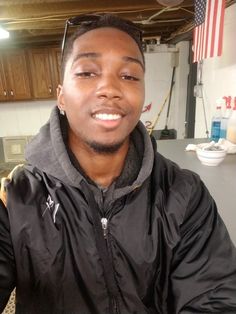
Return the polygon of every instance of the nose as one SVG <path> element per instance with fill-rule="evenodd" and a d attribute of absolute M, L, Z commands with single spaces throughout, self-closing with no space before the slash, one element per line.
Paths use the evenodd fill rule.
<path fill-rule="evenodd" d="M 113 74 L 103 74 L 99 79 L 98 86 L 97 84 L 97 89 L 96 93 L 99 98 L 114 99 L 118 99 L 122 98 L 122 94 L 121 83 L 119 80 L 120 79 Z"/>

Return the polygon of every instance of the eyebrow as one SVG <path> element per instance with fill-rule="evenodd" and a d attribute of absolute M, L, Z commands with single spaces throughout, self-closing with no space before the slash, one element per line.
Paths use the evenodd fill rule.
<path fill-rule="evenodd" d="M 84 53 L 78 53 L 75 57 L 72 64 L 73 64 L 78 60 L 82 58 L 91 58 L 95 59 L 100 57 L 103 56 L 99 53 L 93 52 L 86 52 Z M 141 66 L 143 70 L 145 70 L 144 65 L 139 59 L 132 57 L 128 56 L 124 56 L 123 55 L 122 60 L 126 62 L 130 62 L 138 64 Z"/>
<path fill-rule="evenodd" d="M 78 53 L 73 60 L 72 65 L 78 60 L 82 58 L 97 58 L 101 57 L 101 54 L 99 53 L 89 52 L 85 52 L 87 53 Z"/>
<path fill-rule="evenodd" d="M 143 70 L 145 70 L 144 65 L 139 59 L 128 56 L 126 56 L 122 57 L 123 60 L 127 62 L 133 62 L 140 65 L 141 66 Z"/>

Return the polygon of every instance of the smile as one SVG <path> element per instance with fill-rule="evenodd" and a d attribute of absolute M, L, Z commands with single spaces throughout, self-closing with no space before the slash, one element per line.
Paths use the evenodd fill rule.
<path fill-rule="evenodd" d="M 102 113 L 98 113 L 93 115 L 95 119 L 100 120 L 106 121 L 107 120 L 112 120 L 112 121 L 116 120 L 121 119 L 122 116 L 119 114 L 112 114 Z"/>

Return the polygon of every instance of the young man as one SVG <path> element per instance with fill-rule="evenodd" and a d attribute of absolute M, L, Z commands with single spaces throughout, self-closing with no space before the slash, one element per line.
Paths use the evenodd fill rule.
<path fill-rule="evenodd" d="M 139 120 L 144 100 L 144 77 L 145 67 L 140 38 L 135 27 L 113 16 L 105 15 L 83 23 L 67 44 L 63 56 L 63 82 L 58 88 L 58 108 L 53 109 L 50 120 L 28 146 L 26 156 L 28 164 L 14 173 L 12 179 L 6 184 L 7 200 L 6 207 L 1 202 L 0 215 L 0 311 L 4 308 L 12 289 L 16 287 L 16 314 L 73 314 L 196 313 L 236 313 L 236 253 L 223 223 L 217 212 L 216 205 L 198 175 L 182 169 L 156 152 L 155 140 L 151 139 Z"/>

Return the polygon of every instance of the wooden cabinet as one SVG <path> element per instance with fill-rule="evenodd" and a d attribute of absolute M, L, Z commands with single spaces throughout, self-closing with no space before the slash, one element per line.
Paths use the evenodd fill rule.
<path fill-rule="evenodd" d="M 61 48 L 57 47 L 53 48 L 51 48 L 51 53 L 53 66 L 54 78 L 54 82 L 56 89 L 58 85 L 60 82 L 61 84 Z"/>
<path fill-rule="evenodd" d="M 0 101 L 8 101 L 34 99 L 56 99 L 56 91 L 57 87 L 60 82 L 60 69 L 61 53 L 59 47 L 45 47 L 41 48 L 16 49 L 0 51 Z"/>
<path fill-rule="evenodd" d="M 3 58 L 4 57 L 0 56 L 0 100 L 7 100 L 7 91 L 6 78 L 4 68 L 3 62 Z"/>
<path fill-rule="evenodd" d="M 30 82 L 29 73 L 26 61 L 26 55 L 25 50 L 21 49 L 14 49 L 0 52 L 0 101 L 19 100 L 24 100 L 32 98 Z"/>
<path fill-rule="evenodd" d="M 35 99 L 48 99 L 56 97 L 56 89 L 60 81 L 60 63 L 59 65 L 60 60 L 59 56 L 60 56 L 60 48 L 34 48 L 29 50 L 29 57 L 31 73 L 33 88 L 33 95 Z"/>

